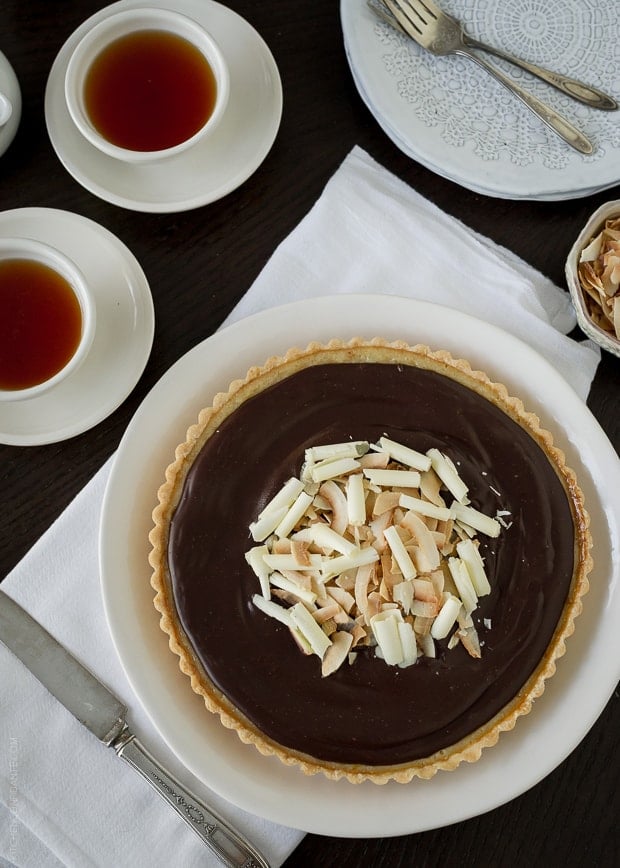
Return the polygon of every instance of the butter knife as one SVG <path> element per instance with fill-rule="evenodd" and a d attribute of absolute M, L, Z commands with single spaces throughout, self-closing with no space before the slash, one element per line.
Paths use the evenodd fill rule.
<path fill-rule="evenodd" d="M 62 704 L 107 747 L 112 747 L 119 757 L 131 765 L 176 811 L 227 868 L 269 868 L 268 862 L 241 834 L 233 829 L 214 811 L 204 804 L 158 763 L 131 732 L 126 721 L 127 707 L 119 700 L 88 670 L 80 663 L 16 602 L 0 589 L 0 639 L 45 687 Z"/>

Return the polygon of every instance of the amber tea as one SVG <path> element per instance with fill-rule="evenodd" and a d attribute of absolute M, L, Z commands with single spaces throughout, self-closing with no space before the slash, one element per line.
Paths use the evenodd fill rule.
<path fill-rule="evenodd" d="M 214 72 L 202 52 L 186 39 L 173 33 L 159 30 L 142 30 L 119 38 L 103 49 L 90 66 L 84 85 L 84 100 L 87 113 L 98 132 L 112 144 L 126 149 L 145 152 L 168 149 L 188 140 L 202 128 L 213 112 L 217 94 L 217 86 Z"/>
<path fill-rule="evenodd" d="M 18 258 L 0 261 L 0 389 L 13 391 L 30 388 L 46 381 L 59 372 L 75 354 L 81 339 L 82 327 L 82 315 L 79 301 L 70 283 L 54 269 L 38 261 Z"/>

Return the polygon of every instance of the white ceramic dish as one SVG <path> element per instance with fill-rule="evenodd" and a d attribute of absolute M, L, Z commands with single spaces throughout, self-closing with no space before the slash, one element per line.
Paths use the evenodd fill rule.
<path fill-rule="evenodd" d="M 483 813 L 523 793 L 552 770 L 575 748 L 604 708 L 620 677 L 620 592 L 617 566 L 611 561 L 620 544 L 620 461 L 592 415 L 556 370 L 525 345 L 499 329 L 452 310 L 396 297 L 347 295 L 295 303 L 251 316 L 211 336 L 178 361 L 154 388 L 133 419 L 121 443 L 110 475 L 103 506 L 100 540 L 100 564 L 104 605 L 113 640 L 133 689 L 165 741 L 190 771 L 217 793 L 246 810 L 279 823 L 324 835 L 360 837 L 408 834 L 453 823 Z M 244 745 L 211 714 L 190 688 L 162 632 L 153 605 L 148 562 L 150 517 L 165 468 L 199 410 L 246 369 L 293 345 L 357 334 L 426 342 L 464 356 L 525 398 L 528 406 L 540 414 L 578 472 L 593 521 L 596 564 L 591 589 L 566 655 L 533 712 L 476 763 L 426 781 L 381 786 L 330 782 L 322 776 L 308 777 Z"/>
<path fill-rule="evenodd" d="M 21 92 L 18 80 L 12 67 L 5 55 L 0 51 L 0 92 L 4 94 L 11 104 L 11 113 L 7 122 L 0 127 L 0 156 L 5 152 L 13 140 L 18 128 L 21 119 L 22 103 Z"/>
<path fill-rule="evenodd" d="M 596 324 L 591 318 L 586 305 L 584 292 L 581 287 L 578 272 L 579 259 L 582 251 L 590 241 L 602 228 L 607 218 L 620 216 L 620 199 L 606 203 L 599 207 L 590 217 L 574 243 L 567 258 L 565 269 L 566 279 L 576 313 L 578 324 L 585 334 L 604 349 L 620 357 L 620 340 Z"/>
<path fill-rule="evenodd" d="M 224 117 L 213 134 L 193 147 L 161 163 L 130 165 L 104 154 L 83 138 L 71 120 L 64 96 L 64 78 L 71 52 L 84 34 L 95 24 L 114 12 L 141 7 L 141 0 L 122 0 L 95 14 L 78 28 L 62 47 L 50 71 L 45 96 L 45 114 L 49 137 L 59 159 L 69 173 L 90 192 L 109 202 L 136 211 L 161 213 L 185 211 L 214 202 L 236 189 L 260 166 L 271 148 L 279 128 L 282 110 L 282 87 L 276 64 L 266 44 L 252 26 L 233 11 L 212 0 L 179 0 L 174 10 L 193 18 L 213 35 L 227 60 L 230 79 L 229 101 Z M 151 6 L 166 7 L 168 0 L 152 0 Z"/>
<path fill-rule="evenodd" d="M 345 48 L 353 77 L 361 97 L 385 132 L 403 152 L 438 174 L 481 194 L 514 199 L 553 200 L 586 196 L 619 182 L 620 111 L 609 112 L 588 108 L 507 63 L 488 57 L 521 85 L 560 112 L 594 142 L 595 152 L 586 158 L 565 145 L 507 91 L 467 58 L 433 56 L 376 18 L 364 0 L 341 0 L 340 7 Z M 591 0 L 587 5 L 577 0 L 548 0 L 518 5 L 508 2 L 490 3 L 479 0 L 443 0 L 441 5 L 464 23 L 468 32 L 512 53 L 589 82 L 619 98 L 614 62 L 620 37 L 620 22 L 608 0 Z"/>
<path fill-rule="evenodd" d="M 65 211 L 43 208 L 26 208 L 0 212 L 0 237 L 22 236 L 51 244 L 74 261 L 86 277 L 96 309 L 96 332 L 88 355 L 81 366 L 50 392 L 29 400 L 0 402 L 0 442 L 13 445 L 37 445 L 61 441 L 91 428 L 115 410 L 135 386 L 148 360 L 154 334 L 154 314 L 152 298 L 145 275 L 132 253 L 110 232 L 87 218 Z"/>

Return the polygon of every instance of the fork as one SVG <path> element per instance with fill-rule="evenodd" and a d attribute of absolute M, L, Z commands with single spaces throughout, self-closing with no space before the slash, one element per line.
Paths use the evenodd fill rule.
<path fill-rule="evenodd" d="M 561 74 L 556 73 L 517 57 L 474 38 L 467 34 L 460 23 L 446 13 L 441 11 L 431 0 L 424 0 L 423 4 L 430 15 L 438 19 L 442 17 L 451 20 L 460 30 L 460 38 L 466 47 L 482 50 L 508 61 L 544 81 L 567 95 L 593 108 L 611 111 L 618 109 L 618 102 L 607 94 L 582 82 Z M 376 12 L 380 14 L 384 11 L 383 6 L 384 0 L 368 0 L 368 5 Z M 386 12 L 383 17 L 393 26 L 399 26 L 392 14 Z"/>
<path fill-rule="evenodd" d="M 519 99 L 541 120 L 568 144 L 582 154 L 591 154 L 594 149 L 592 144 L 583 134 L 556 111 L 522 88 L 500 70 L 471 51 L 464 39 L 463 31 L 459 22 L 444 13 L 429 0 L 381 0 L 382 4 L 390 11 L 400 26 L 412 39 L 435 55 L 453 54 L 466 56 L 483 68 Z"/>

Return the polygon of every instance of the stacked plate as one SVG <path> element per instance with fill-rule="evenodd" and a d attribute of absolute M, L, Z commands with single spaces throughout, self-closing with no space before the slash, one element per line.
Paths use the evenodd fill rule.
<path fill-rule="evenodd" d="M 364 0 L 341 0 L 340 8 L 345 47 L 353 78 L 360 95 L 384 131 L 403 152 L 438 174 L 481 194 L 509 199 L 558 200 L 587 196 L 620 183 L 620 111 L 605 112 L 584 106 L 506 62 L 488 57 L 521 85 L 561 113 L 594 143 L 594 153 L 584 157 L 565 144 L 500 84 L 465 56 L 434 56 L 378 18 Z M 532 0 L 518 5 L 490 0 L 441 0 L 442 8 L 460 20 L 470 35 L 526 59 L 591 84 L 619 99 L 620 81 L 615 60 L 620 42 L 620 23 L 614 5 L 604 0 Z"/>

